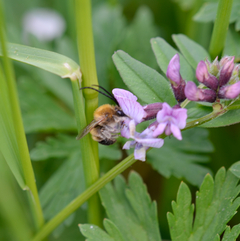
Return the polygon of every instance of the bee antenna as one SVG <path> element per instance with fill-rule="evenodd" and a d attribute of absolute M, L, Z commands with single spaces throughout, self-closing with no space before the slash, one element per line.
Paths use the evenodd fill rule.
<path fill-rule="evenodd" d="M 105 89 L 103 87 L 96 85 L 92 85 L 95 86 L 96 86 L 104 90 L 106 93 L 103 92 L 92 87 L 84 87 L 80 88 L 80 90 L 85 89 L 91 89 L 96 91 L 109 98 L 112 100 L 119 106 L 119 105 L 117 101 L 113 95 Z"/>

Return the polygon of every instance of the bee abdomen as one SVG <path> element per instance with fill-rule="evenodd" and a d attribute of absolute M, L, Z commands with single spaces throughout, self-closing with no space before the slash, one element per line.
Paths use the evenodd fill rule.
<path fill-rule="evenodd" d="M 111 145 L 115 143 L 117 141 L 113 139 L 105 139 L 101 141 L 99 141 L 100 144 L 105 145 Z"/>

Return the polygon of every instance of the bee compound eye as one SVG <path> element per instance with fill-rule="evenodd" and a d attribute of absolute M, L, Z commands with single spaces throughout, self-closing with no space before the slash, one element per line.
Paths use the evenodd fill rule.
<path fill-rule="evenodd" d="M 117 110 L 117 114 L 120 116 L 125 116 L 125 115 L 122 110 Z"/>

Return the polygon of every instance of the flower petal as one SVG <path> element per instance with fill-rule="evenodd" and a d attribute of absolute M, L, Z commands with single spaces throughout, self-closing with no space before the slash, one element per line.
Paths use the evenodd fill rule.
<path fill-rule="evenodd" d="M 139 143 L 143 145 L 142 146 L 148 147 L 159 148 L 163 146 L 164 142 L 164 140 L 160 138 L 156 138 L 140 139 L 136 138 L 135 140 Z"/>
<path fill-rule="evenodd" d="M 173 135 L 173 136 L 179 140 L 182 140 L 182 137 L 180 129 L 178 128 L 179 127 L 173 124 L 171 124 L 170 129 L 171 127 L 171 131 Z"/>
<path fill-rule="evenodd" d="M 140 123 L 142 120 L 146 115 L 146 114 L 143 108 L 137 101 L 137 97 L 130 92 L 125 90 L 119 89 L 113 89 L 113 91 L 112 91 L 114 96 L 118 102 L 124 113 L 131 118 L 135 120 L 136 124 Z"/>
<path fill-rule="evenodd" d="M 178 123 L 174 123 L 180 128 L 178 129 L 182 129 L 185 128 L 186 124 L 187 116 L 187 109 L 181 108 L 177 109 L 174 109 L 173 112 L 173 116 L 176 118 L 177 122 Z"/>
<path fill-rule="evenodd" d="M 129 149 L 134 146 L 136 142 L 134 141 L 127 141 L 124 145 L 122 149 Z"/>
<path fill-rule="evenodd" d="M 154 131 L 153 134 L 154 137 L 156 137 L 164 132 L 164 131 L 166 127 L 167 123 L 166 122 L 164 123 L 160 123 Z"/>
<path fill-rule="evenodd" d="M 137 160 L 145 161 L 146 159 L 146 149 L 148 148 L 144 147 L 140 147 L 142 148 L 135 148 L 134 153 L 134 158 Z"/>

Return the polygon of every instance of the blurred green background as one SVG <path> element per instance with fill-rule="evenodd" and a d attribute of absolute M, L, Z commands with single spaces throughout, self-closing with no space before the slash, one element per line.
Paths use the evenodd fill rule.
<path fill-rule="evenodd" d="M 92 2 L 93 25 L 97 71 L 100 85 L 111 91 L 112 87 L 127 88 L 121 79 L 112 61 L 111 57 L 115 50 L 122 49 L 133 57 L 160 72 L 150 45 L 150 39 L 159 36 L 163 38 L 175 48 L 171 35 L 182 33 L 208 49 L 213 23 L 196 23 L 191 19 L 205 1 L 198 0 L 111 0 L 107 1 L 99 0 Z M 44 141 L 48 136 L 53 137 L 60 133 L 69 133 L 73 138 L 77 135 L 74 118 L 70 81 L 45 72 L 34 67 L 14 62 L 15 70 L 24 122 L 30 150 L 35 147 L 37 141 Z M 56 52 L 67 56 L 78 62 L 74 21 L 73 0 L 59 0 L 55 1 L 51 0 L 4 0 L 4 6 L 8 41 L 15 43 L 23 44 Z M 142 176 L 152 198 L 158 202 L 159 221 L 161 233 L 164 239 L 170 239 L 166 217 L 166 213 L 171 210 L 171 201 L 175 199 L 180 180 L 174 177 L 167 179 L 163 177 L 147 163 L 137 162 L 131 169 L 137 170 Z M 240 130 L 239 125 L 209 130 L 209 137 L 215 149 L 211 155 L 210 162 L 203 165 L 210 167 L 214 174 L 222 166 L 229 168 L 231 164 L 239 160 L 240 148 L 238 148 Z M 61 15 L 66 23 L 66 28 L 62 35 L 50 41 L 41 41 L 35 36 L 24 31 L 23 19 L 26 13 L 34 8 L 45 8 L 54 10 Z M 64 163 L 64 158 L 53 156 L 46 161 L 33 161 L 37 184 L 39 190 L 55 171 Z M 84 240 L 76 227 L 76 223 L 85 222 L 85 216 L 84 209 L 79 209 L 76 221 L 66 229 L 61 237 L 57 238 L 51 237 L 51 240 Z M 11 236 L 4 219 L 0 212 L 0 240 L 11 240 Z M 116 164 L 102 155 L 101 171 L 104 172 Z M 13 190 L 17 193 L 27 217 L 26 199 L 16 184 Z M 109 101 L 105 97 L 99 96 L 99 105 Z M 193 196 L 198 188 L 189 184 L 193 192 Z M 232 221 L 234 223 L 240 216 L 237 214 Z M 121 154 L 126 155 L 125 151 L 117 156 L 120 161 Z M 127 177 L 129 169 L 123 174 Z M 71 152 L 71 145 L 67 151 Z"/>

